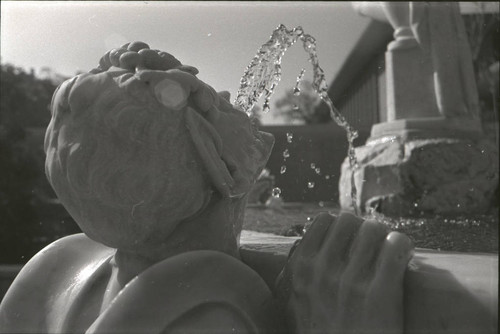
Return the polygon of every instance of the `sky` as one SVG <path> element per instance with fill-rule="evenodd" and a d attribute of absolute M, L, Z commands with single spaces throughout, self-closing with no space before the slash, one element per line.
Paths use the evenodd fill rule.
<path fill-rule="evenodd" d="M 319 61 L 329 81 L 333 79 L 348 54 L 370 20 L 356 13 L 349 2 L 260 2 L 216 1 L 212 2 L 136 1 L 77 2 L 71 1 L 1 1 L 1 61 L 38 72 L 41 68 L 48 67 L 63 75 L 72 76 L 79 71 L 88 71 L 97 66 L 99 58 L 107 51 L 130 41 L 142 41 L 148 43 L 151 48 L 164 50 L 172 54 L 183 63 L 197 67 L 200 72 L 197 77 L 211 85 L 218 91 L 227 90 L 235 97 L 242 74 L 260 46 L 268 40 L 272 32 L 280 23 L 290 28 L 301 26 L 305 32 L 316 38 Z M 284 94 L 285 90 L 292 88 L 301 69 L 306 68 L 305 79 L 309 80 L 312 69 L 301 46 L 297 44 L 288 50 L 283 58 L 283 77 L 271 101 L 271 105 Z M 279 123 L 283 121 L 275 118 L 272 111 L 263 118 L 265 124 Z"/>

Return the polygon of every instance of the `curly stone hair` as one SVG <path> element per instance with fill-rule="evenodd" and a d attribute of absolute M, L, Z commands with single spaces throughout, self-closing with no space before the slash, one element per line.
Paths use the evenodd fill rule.
<path fill-rule="evenodd" d="M 80 75 L 63 83 L 55 92 L 51 106 L 52 118 L 45 135 L 46 174 L 60 200 L 82 229 L 91 238 L 112 247 L 127 247 L 134 244 L 151 242 L 150 238 L 161 239 L 166 235 L 149 231 L 158 231 L 167 234 L 176 227 L 177 223 L 203 209 L 210 199 L 212 190 L 207 173 L 194 146 L 185 123 L 185 109 L 173 110 L 161 104 L 154 96 L 154 87 L 130 73 L 125 74 L 119 71 Z M 162 228 L 155 228 L 155 224 L 163 224 Z M 170 230 L 165 228 L 165 224 L 171 224 Z M 144 224 L 152 225 L 145 229 Z"/>

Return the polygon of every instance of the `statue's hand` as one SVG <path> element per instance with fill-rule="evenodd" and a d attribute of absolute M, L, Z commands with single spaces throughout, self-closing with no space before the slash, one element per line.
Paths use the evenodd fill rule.
<path fill-rule="evenodd" d="M 345 213 L 336 218 L 326 213 L 318 216 L 309 230 L 294 250 L 278 282 L 278 294 L 286 311 L 287 321 L 291 329 L 299 333 L 403 333 L 403 279 L 406 267 L 413 254 L 412 242 L 405 235 L 395 232 L 389 233 L 385 226 L 373 221 L 364 221 L 358 217 Z"/>

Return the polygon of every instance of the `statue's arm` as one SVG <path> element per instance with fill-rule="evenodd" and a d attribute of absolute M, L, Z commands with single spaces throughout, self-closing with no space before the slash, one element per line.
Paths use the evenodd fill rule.
<path fill-rule="evenodd" d="M 243 313 L 237 308 L 229 304 L 219 303 L 221 304 L 211 303 L 205 303 L 188 311 L 171 323 L 163 330 L 162 334 L 204 333 L 222 334 L 227 333 L 259 333 L 259 328 Z"/>
<path fill-rule="evenodd" d="M 162 261 L 151 267 L 129 282 L 108 308 L 94 323 L 86 333 L 98 333 L 112 331 L 116 333 L 186 333 L 192 332 L 221 333 L 245 332 L 252 333 L 264 333 L 274 326 L 273 299 L 268 287 L 259 275 L 240 261 L 221 252 L 209 251 L 194 251 L 181 254 Z"/>
<path fill-rule="evenodd" d="M 405 261 L 393 262 L 393 266 L 377 266 L 375 272 L 370 263 L 378 258 L 389 260 L 394 257 L 389 253 L 380 252 L 380 245 L 384 245 L 384 230 L 370 224 L 363 235 L 361 226 L 367 225 L 353 216 L 342 216 L 336 219 L 326 213 L 318 216 L 310 229 L 297 247 L 292 251 L 281 277 L 277 292 L 283 306 L 287 311 L 289 321 L 298 333 L 307 333 L 311 327 L 323 326 L 325 333 L 348 332 L 349 328 L 354 331 L 353 324 L 367 327 L 365 332 L 384 332 L 383 327 L 389 325 L 392 333 L 497 333 L 498 329 L 498 256 L 494 255 L 441 252 L 419 249 L 407 268 Z M 403 242 L 395 245 L 393 255 L 404 254 L 409 250 L 408 245 Z M 357 272 L 349 268 L 366 268 Z M 348 239 L 361 241 L 353 244 Z M 353 271 L 361 276 L 352 275 Z"/>
<path fill-rule="evenodd" d="M 350 214 L 342 214 L 337 218 L 325 213 L 318 216 L 312 226 L 292 253 L 279 282 L 277 292 L 282 305 L 285 310 L 289 327 L 296 334 L 319 332 L 327 334 L 342 333 L 403 333 L 404 328 L 403 299 L 403 284 L 404 272 L 413 252 L 412 244 L 407 237 L 396 232 L 389 233 L 384 225 L 371 221 L 364 221 L 360 218 Z"/>
<path fill-rule="evenodd" d="M 92 241 L 82 234 L 76 234 L 59 239 L 43 249 L 32 258 L 23 268 L 13 282 L 0 304 L 0 333 L 39 332 L 52 332 L 64 324 L 62 316 L 67 313 L 69 302 L 65 296 L 71 298 L 67 292 L 78 283 L 78 277 L 85 278 L 81 274 L 85 268 L 90 269 L 98 266 L 113 253 L 113 250 Z"/>

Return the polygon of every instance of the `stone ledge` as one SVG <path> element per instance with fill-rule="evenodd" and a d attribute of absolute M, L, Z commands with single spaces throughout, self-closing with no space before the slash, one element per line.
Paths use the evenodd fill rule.
<path fill-rule="evenodd" d="M 426 313 L 422 309 L 428 305 L 432 308 L 446 313 L 449 308 L 456 309 L 456 313 L 452 313 L 455 322 L 461 319 L 480 319 L 483 324 L 494 332 L 497 327 L 498 313 L 498 254 L 444 252 L 425 249 L 417 249 L 416 254 L 409 267 L 405 279 L 405 292 L 406 296 L 405 307 L 409 318 L 405 320 L 414 323 L 422 323 L 427 330 L 433 325 L 421 321 Z M 272 290 L 276 278 L 286 262 L 288 252 L 298 237 L 284 237 L 262 233 L 247 231 L 242 231 L 241 252 L 242 259 L 262 276 Z M 0 275 L 2 286 L 6 290 L 23 265 L 0 265 Z M 450 303 L 451 300 L 468 302 Z M 431 313 L 440 318 L 440 314 Z"/>

